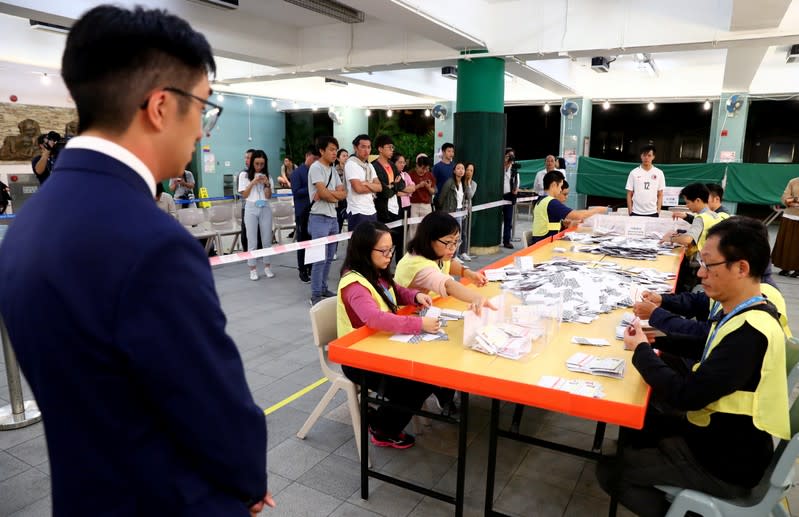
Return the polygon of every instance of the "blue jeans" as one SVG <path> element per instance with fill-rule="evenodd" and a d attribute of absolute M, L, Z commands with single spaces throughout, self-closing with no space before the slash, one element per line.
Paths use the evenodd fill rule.
<path fill-rule="evenodd" d="M 328 290 L 328 276 L 335 252 L 336 248 L 336 242 L 326 244 L 326 252 L 324 262 L 318 262 L 313 265 L 311 276 L 311 292 L 312 298 L 321 296 L 324 292 Z M 331 217 L 315 214 L 309 215 L 308 230 L 312 239 L 315 239 L 338 234 L 338 222 L 336 217 Z"/>

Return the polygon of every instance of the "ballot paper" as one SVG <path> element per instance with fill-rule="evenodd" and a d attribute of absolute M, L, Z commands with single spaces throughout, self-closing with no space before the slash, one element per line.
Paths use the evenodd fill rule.
<path fill-rule="evenodd" d="M 568 392 L 572 394 L 594 398 L 604 398 L 605 394 L 602 386 L 599 382 L 590 380 L 564 379 L 566 378 L 555 376 L 542 376 L 538 383 L 539 386 Z"/>
<path fill-rule="evenodd" d="M 572 343 L 581 345 L 600 346 L 609 346 L 609 342 L 605 339 L 601 338 L 592 338 L 576 336 L 573 336 L 571 340 Z"/>
<path fill-rule="evenodd" d="M 623 378 L 624 374 L 625 362 L 624 358 L 601 357 L 586 353 L 578 352 L 569 357 L 566 362 L 566 367 L 571 371 L 586 373 L 594 375 L 605 376 L 613 378 Z"/>
<path fill-rule="evenodd" d="M 483 270 L 487 280 L 490 281 L 502 281 L 506 280 L 506 274 L 505 269 L 501 268 L 499 269 L 487 269 Z"/>

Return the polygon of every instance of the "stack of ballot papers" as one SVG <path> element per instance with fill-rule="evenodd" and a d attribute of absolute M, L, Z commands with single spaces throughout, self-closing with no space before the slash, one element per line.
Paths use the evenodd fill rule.
<path fill-rule="evenodd" d="M 566 362 L 566 368 L 572 371 L 616 378 L 623 378 L 625 365 L 625 360 L 621 358 L 605 357 L 600 357 L 586 353 L 578 352 L 569 357 Z"/>
<path fill-rule="evenodd" d="M 540 333 L 531 328 L 510 323 L 499 323 L 485 326 L 478 331 L 471 347 L 474 350 L 491 355 L 495 355 L 511 359 L 519 359 L 530 353 L 532 341 L 540 337 Z"/>
<path fill-rule="evenodd" d="M 605 394 L 603 388 L 599 382 L 590 380 L 567 379 L 555 376 L 542 376 L 538 384 L 539 386 L 568 392 L 572 394 L 594 398 L 604 398 Z"/>
<path fill-rule="evenodd" d="M 636 318 L 634 314 L 626 311 L 622 316 L 620 323 L 616 328 L 616 339 L 620 340 L 624 340 L 624 335 L 627 329 L 632 323 L 632 321 Z M 640 322 L 642 329 L 648 338 L 664 337 L 666 334 L 650 325 L 648 320 L 640 320 Z"/>

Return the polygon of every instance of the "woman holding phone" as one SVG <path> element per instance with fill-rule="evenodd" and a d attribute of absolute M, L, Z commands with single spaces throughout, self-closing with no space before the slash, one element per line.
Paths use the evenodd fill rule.
<path fill-rule="evenodd" d="M 252 154 L 248 169 L 240 173 L 238 181 L 238 190 L 245 201 L 244 216 L 248 242 L 248 252 L 257 250 L 258 232 L 260 231 L 262 245 L 269 247 L 272 242 L 272 212 L 269 200 L 272 196 L 272 185 L 268 173 L 268 161 L 266 153 L 262 150 L 256 150 Z M 248 259 L 250 280 L 258 280 L 258 274 L 256 269 L 257 259 Z M 275 276 L 271 269 L 271 265 L 266 257 L 264 257 L 264 273 L 267 278 L 271 278 Z"/>

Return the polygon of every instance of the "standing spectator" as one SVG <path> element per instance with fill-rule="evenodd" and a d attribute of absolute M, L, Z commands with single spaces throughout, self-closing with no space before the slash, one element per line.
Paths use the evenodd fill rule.
<path fill-rule="evenodd" d="M 640 155 L 641 165 L 630 172 L 626 185 L 628 215 L 633 216 L 641 216 L 658 217 L 662 206 L 663 194 L 665 187 L 665 178 L 662 170 L 653 166 L 656 150 L 652 144 L 642 147 Z"/>
<path fill-rule="evenodd" d="M 179 175 L 201 138 L 212 130 L 222 109 L 207 100 L 211 93 L 208 76 L 216 70 L 209 42 L 181 19 L 162 10 L 102 5 L 91 9 L 72 25 L 65 44 L 60 72 L 77 108 L 81 131 L 61 152 L 47 186 L 30 199 L 8 230 L 0 252 L 0 310 L 21 367 L 42 413 L 48 452 L 53 515 L 253 515 L 274 502 L 267 489 L 265 416 L 249 391 L 238 349 L 225 331 L 226 322 L 207 257 L 196 240 L 154 202 L 156 183 Z M 79 235 L 90 235 L 94 245 L 88 247 Z M 4 502 L 16 496 L 3 491 Z"/>
<path fill-rule="evenodd" d="M 195 180 L 192 172 L 185 169 L 182 175 L 171 179 L 169 185 L 169 190 L 174 193 L 174 198 L 187 201 L 192 200 L 195 198 L 193 190 L 195 186 Z M 189 207 L 193 208 L 197 207 L 195 202 L 182 204 L 180 209 Z"/>
<path fill-rule="evenodd" d="M 772 253 L 773 264 L 781 269 L 778 275 L 785 276 L 799 277 L 799 177 L 789 181 L 781 197 L 781 202 L 786 208 L 783 213 L 774 247 Z"/>
<path fill-rule="evenodd" d="M 374 194 L 382 190 L 382 186 L 373 167 L 368 161 L 371 150 L 371 138 L 364 133 L 355 137 L 353 141 L 354 154 L 350 155 L 345 165 L 345 173 L 347 197 L 348 227 L 350 231 L 354 230 L 361 221 L 377 221 Z"/>
<path fill-rule="evenodd" d="M 346 197 L 347 193 L 333 166 L 338 148 L 338 141 L 332 136 L 323 136 L 318 139 L 317 148 L 320 153 L 320 159 L 311 165 L 308 176 L 308 183 L 309 199 L 311 203 L 308 228 L 312 239 L 317 239 L 338 234 L 338 224 L 336 216 L 336 206 L 338 202 Z M 337 295 L 328 289 L 328 277 L 336 246 L 336 242 L 325 245 L 325 258 L 323 262 L 317 262 L 312 270 L 311 279 L 311 305 L 315 305 L 323 298 Z"/>
<path fill-rule="evenodd" d="M 157 181 L 156 186 L 155 202 L 160 209 L 174 217 L 177 217 L 176 206 L 174 200 L 170 194 L 165 192 L 163 183 Z"/>
<path fill-rule="evenodd" d="M 461 162 L 456 162 L 454 169 L 453 176 L 445 182 L 439 193 L 441 201 L 441 210 L 450 213 L 464 211 L 466 204 L 470 201 L 471 191 L 465 185 L 464 179 L 465 175 L 465 165 Z M 461 237 L 458 247 L 462 250 L 464 230 L 464 224 L 465 217 L 461 216 L 455 218 L 461 229 L 460 233 Z M 472 259 L 464 251 L 461 255 L 466 255 L 468 261 Z"/>
<path fill-rule="evenodd" d="M 504 162 L 503 195 L 503 199 L 511 202 L 511 205 L 502 205 L 503 217 L 503 247 L 509 249 L 513 249 L 511 242 L 513 227 L 513 212 L 519 188 L 518 167 L 515 162 L 515 154 L 513 149 L 509 147 L 505 149 Z"/>
<path fill-rule="evenodd" d="M 438 188 L 441 188 L 447 180 L 451 178 L 454 170 L 454 161 L 455 149 L 452 143 L 446 142 L 441 147 L 441 160 L 433 166 L 433 174 Z M 440 208 L 440 196 L 441 192 L 440 191 L 435 195 L 434 203 L 437 208 Z"/>
<path fill-rule="evenodd" d="M 379 135 L 375 141 L 378 151 L 378 157 L 373 163 L 376 172 L 381 184 L 381 191 L 375 195 L 375 204 L 378 220 L 387 224 L 401 219 L 399 198 L 397 194 L 405 188 L 404 180 L 392 161 L 394 150 L 393 140 L 388 135 Z M 404 246 L 401 226 L 391 229 L 394 244 L 397 249 L 394 256 L 397 260 L 401 259 Z"/>
<path fill-rule="evenodd" d="M 558 165 L 556 159 L 553 155 L 548 155 L 545 159 L 545 168 L 537 172 L 534 181 L 533 189 L 540 198 L 546 195 L 546 190 L 543 185 L 543 178 L 546 173 L 556 169 Z"/>
<path fill-rule="evenodd" d="M 417 156 L 416 165 L 411 174 L 416 186 L 415 190 L 411 196 L 411 217 L 415 218 L 419 217 L 423 217 L 432 212 L 432 197 L 436 190 L 436 182 L 435 178 L 431 172 L 431 159 L 425 155 Z M 416 231 L 416 225 L 409 225 L 408 240 L 412 239 Z"/>
<path fill-rule="evenodd" d="M 243 252 L 248 250 L 248 245 L 246 229 L 246 224 L 244 219 L 245 203 L 241 201 L 241 236 L 240 238 Z M 239 175 L 248 171 L 250 165 L 252 153 L 256 150 L 251 148 L 245 152 L 244 159 L 245 167 L 241 170 Z M 258 240 L 258 248 L 262 247 L 259 235 Z"/>
<path fill-rule="evenodd" d="M 280 188 L 290 188 L 291 186 L 289 177 L 296 167 L 292 160 L 288 156 L 284 158 L 283 163 L 280 170 L 280 174 L 277 179 L 278 184 Z"/>
<path fill-rule="evenodd" d="M 238 190 L 245 201 L 245 211 L 244 218 L 246 222 L 248 234 L 249 251 L 256 251 L 257 233 L 261 234 L 261 242 L 272 244 L 272 210 L 269 200 L 272 196 L 272 186 L 268 171 L 268 161 L 267 156 L 263 150 L 256 150 L 252 154 L 249 171 L 240 173 L 238 181 Z M 256 268 L 257 259 L 251 258 L 247 260 L 250 279 L 254 281 L 259 278 Z M 275 277 L 267 257 L 263 257 L 264 273 L 267 278 Z"/>
<path fill-rule="evenodd" d="M 477 188 L 477 182 L 473 179 L 475 170 L 475 164 L 471 162 L 467 162 L 465 166 L 464 184 L 464 188 L 467 193 L 465 205 L 468 212 L 470 211 Z M 471 261 L 472 257 L 468 253 L 470 245 L 469 239 L 470 235 L 469 229 L 471 225 L 471 216 L 468 214 L 464 220 L 464 224 L 461 247 L 459 251 L 461 260 L 467 261 Z"/>
<path fill-rule="evenodd" d="M 316 147 L 311 145 L 306 152 L 304 162 L 294 170 L 290 178 L 292 191 L 294 202 L 295 222 L 296 226 L 295 235 L 295 241 L 300 242 L 310 240 L 311 237 L 308 231 L 308 220 L 311 203 L 309 199 L 308 190 L 308 173 L 310 166 L 318 159 Z M 299 275 L 299 279 L 304 283 L 310 283 L 311 279 L 312 268 L 312 264 L 305 264 L 305 250 L 301 248 L 297 252 L 297 260 Z"/>
<path fill-rule="evenodd" d="M 32 158 L 31 165 L 34 173 L 41 186 L 49 177 L 53 168 L 55 160 L 53 153 L 54 146 L 61 140 L 60 134 L 54 131 L 50 131 L 45 135 L 39 135 L 37 142 L 40 154 Z"/>
<path fill-rule="evenodd" d="M 335 164 L 336 172 L 338 173 L 341 183 L 346 186 L 347 184 L 345 176 L 345 165 L 349 157 L 349 154 L 347 150 L 342 148 L 338 150 Z M 346 198 L 338 202 L 337 209 L 337 218 L 339 226 L 339 232 L 343 231 L 343 225 L 346 218 L 347 208 L 347 201 Z"/>
<path fill-rule="evenodd" d="M 0 180 L 0 214 L 4 214 L 6 212 L 9 202 L 13 200 L 10 195 L 10 190 L 8 186 Z"/>
<path fill-rule="evenodd" d="M 400 173 L 405 183 L 405 188 L 397 193 L 400 201 L 401 217 L 404 213 L 405 216 L 410 217 L 411 197 L 416 188 L 416 186 L 410 174 L 405 171 L 406 165 L 406 157 L 400 153 L 395 152 L 392 159 L 396 168 Z"/>

